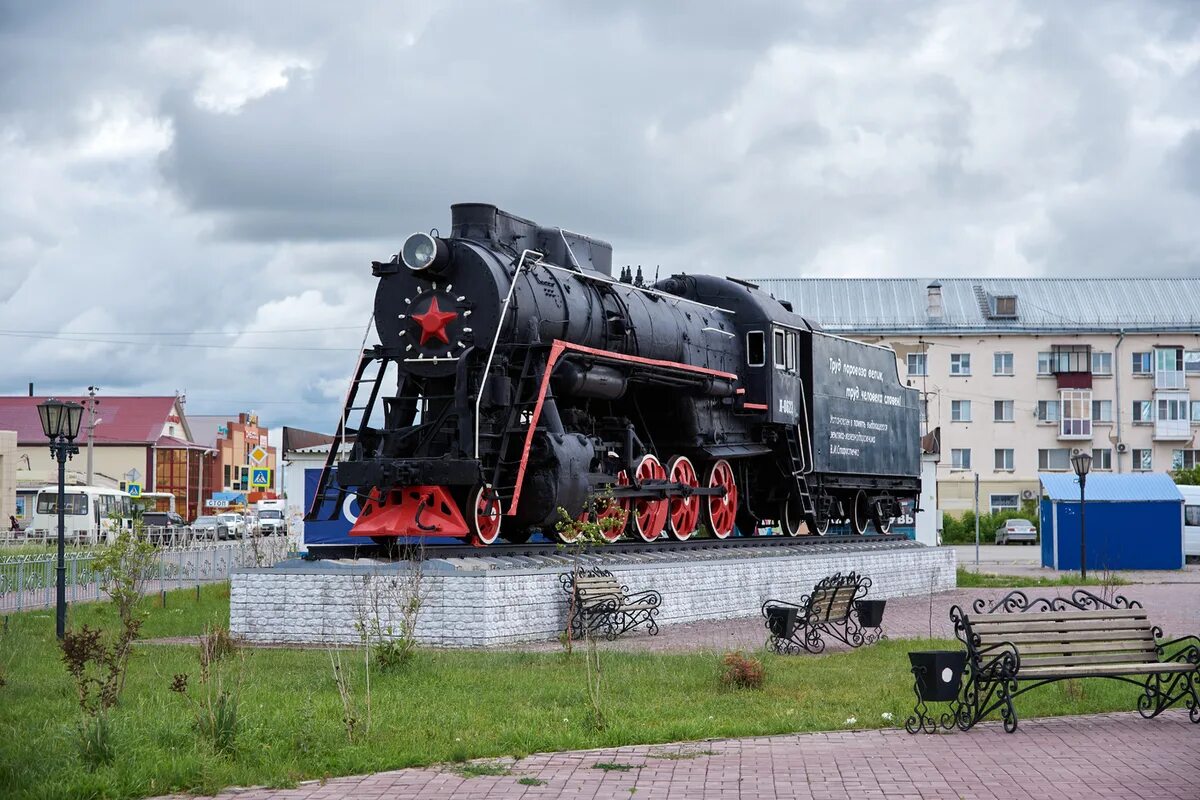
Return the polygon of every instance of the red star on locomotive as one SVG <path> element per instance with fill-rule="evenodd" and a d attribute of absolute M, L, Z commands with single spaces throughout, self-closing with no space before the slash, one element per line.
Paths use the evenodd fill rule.
<path fill-rule="evenodd" d="M 614 279 L 609 244 L 559 228 L 544 227 L 483 204 L 453 205 L 451 235 L 413 234 L 390 261 L 372 263 L 378 281 L 374 319 L 381 344 L 363 353 L 339 424 L 338 439 L 354 438 L 353 450 L 343 462 L 333 447 L 306 518 L 335 518 L 351 492 L 362 505 L 351 533 L 389 547 L 399 537 L 462 539 L 481 545 L 525 541 L 535 532 L 562 538 L 555 526 L 562 514 L 617 519 L 608 537 L 687 539 L 703 531 L 719 539 L 753 534 L 767 521 L 790 535 L 825 533 L 833 520 L 844 520 L 852 532 L 888 531 L 902 504 L 920 494 L 918 393 L 899 384 L 894 351 L 834 336 L 746 281 L 680 273 L 649 286 L 627 267 Z M 385 374 L 397 376 L 394 388 L 381 386 Z M 381 404 L 382 419 L 370 415 Z"/>

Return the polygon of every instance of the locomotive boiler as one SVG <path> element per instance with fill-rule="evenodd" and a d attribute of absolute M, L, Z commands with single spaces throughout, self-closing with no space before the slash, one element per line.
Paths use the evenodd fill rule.
<path fill-rule="evenodd" d="M 399 537 L 462 539 L 478 545 L 526 541 L 535 530 L 564 539 L 574 533 L 555 529 L 562 516 L 608 518 L 607 537 L 687 539 L 702 530 L 721 540 L 737 531 L 750 536 L 767 520 L 791 535 L 826 532 L 832 520 L 847 520 L 854 532 L 887 531 L 902 502 L 919 494 L 918 393 L 900 385 L 893 351 L 833 336 L 747 281 L 680 273 L 652 283 L 626 266 L 614 277 L 610 244 L 560 228 L 545 227 L 484 204 L 454 204 L 449 235 L 416 233 L 391 260 L 371 264 L 378 281 L 373 320 L 381 344 L 362 353 L 339 421 L 338 439 L 354 443 L 344 461 L 333 446 L 307 518 L 335 515 L 349 492 L 358 495 L 360 508 L 351 536 L 370 537 L 385 548 Z"/>

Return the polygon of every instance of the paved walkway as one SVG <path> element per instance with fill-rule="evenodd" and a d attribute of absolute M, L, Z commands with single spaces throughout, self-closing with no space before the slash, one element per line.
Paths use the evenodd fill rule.
<path fill-rule="evenodd" d="M 964 734 L 911 736 L 900 730 L 822 733 L 534 755 L 517 761 L 491 762 L 508 768 L 507 774 L 465 777 L 449 767 L 403 770 L 303 784 L 292 790 L 251 789 L 222 794 L 242 800 L 337 800 L 344 798 L 447 800 L 534 800 L 541 798 L 586 798 L 590 800 L 757 800 L 893 798 L 1075 800 L 1086 798 L 1200 798 L 1200 725 L 1190 725 L 1184 712 L 1172 711 L 1153 721 L 1143 720 L 1134 713 L 1023 721 L 1018 732 L 1009 736 L 995 723 L 986 723 Z"/>

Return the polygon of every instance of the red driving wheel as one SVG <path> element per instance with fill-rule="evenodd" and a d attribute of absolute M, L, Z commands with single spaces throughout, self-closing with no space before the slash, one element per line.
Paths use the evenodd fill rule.
<path fill-rule="evenodd" d="M 667 522 L 668 512 L 668 503 L 666 499 L 639 498 L 634 501 L 633 518 L 633 529 L 635 534 L 645 542 L 653 542 L 661 535 Z M 653 454 L 645 454 L 635 470 L 639 485 L 652 481 L 665 481 L 666 471 L 660 461 Z"/>
<path fill-rule="evenodd" d="M 735 476 L 731 466 L 727 460 L 721 459 L 713 463 L 708 472 L 707 487 L 725 489 L 724 496 L 716 495 L 708 497 L 706 505 L 707 521 L 715 538 L 724 539 L 733 533 L 738 505 L 738 493 Z"/>
<path fill-rule="evenodd" d="M 613 542 L 620 538 L 626 526 L 629 515 L 629 501 L 603 498 L 596 501 L 596 521 L 601 524 L 601 535 L 607 542 Z M 620 471 L 615 482 L 616 486 L 628 486 L 630 482 L 625 471 Z M 610 524 L 606 524 L 607 520 L 615 520 Z"/>
<path fill-rule="evenodd" d="M 477 547 L 489 545 L 496 541 L 500 532 L 502 511 L 500 499 L 490 485 L 483 485 L 472 491 L 470 504 L 468 508 L 472 512 L 468 519 L 470 532 L 469 543 Z"/>
<path fill-rule="evenodd" d="M 680 541 L 688 539 L 696 529 L 699 521 L 701 501 L 700 496 L 692 495 L 686 498 L 679 496 L 669 497 L 668 532 L 672 538 Z M 667 472 L 669 482 L 693 488 L 698 488 L 698 480 L 695 468 L 691 461 L 685 456 L 676 456 L 669 463 Z"/>

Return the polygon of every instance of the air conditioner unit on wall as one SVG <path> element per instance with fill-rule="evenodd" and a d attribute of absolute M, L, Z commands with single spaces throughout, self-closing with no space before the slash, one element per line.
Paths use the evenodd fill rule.
<path fill-rule="evenodd" d="M 1127 444 L 1123 442 L 1119 442 L 1116 447 L 1118 453 L 1125 453 L 1128 449 Z"/>
<path fill-rule="evenodd" d="M 1081 452 L 1080 448 L 1072 448 L 1072 455 L 1077 455 Z"/>
<path fill-rule="evenodd" d="M 1022 499 L 1027 500 L 1031 500 L 1035 498 L 1035 492 L 1030 489 L 1026 489 L 1021 492 Z"/>

